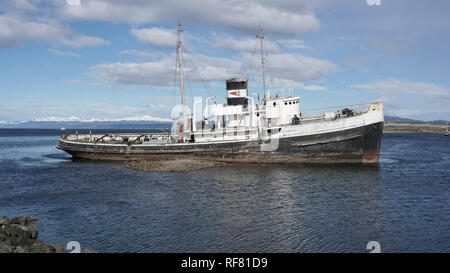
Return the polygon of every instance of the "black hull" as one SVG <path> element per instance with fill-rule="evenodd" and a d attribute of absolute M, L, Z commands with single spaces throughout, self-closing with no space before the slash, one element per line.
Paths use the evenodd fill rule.
<path fill-rule="evenodd" d="M 73 155 L 74 158 L 81 158 L 99 160 L 139 160 L 143 159 L 152 160 L 183 158 L 203 158 L 222 161 L 233 162 L 262 163 L 378 163 L 383 129 L 383 122 L 377 123 L 355 128 L 333 132 L 303 136 L 289 137 L 280 138 L 277 149 L 272 151 L 262 151 L 260 141 L 249 141 L 198 143 L 149 146 L 141 145 L 110 145 L 78 143 L 71 143 L 60 140 L 59 148 Z"/>

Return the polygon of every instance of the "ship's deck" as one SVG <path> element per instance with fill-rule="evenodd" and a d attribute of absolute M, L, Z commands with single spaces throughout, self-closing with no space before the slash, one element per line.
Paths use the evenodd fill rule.
<path fill-rule="evenodd" d="M 180 136 L 177 132 L 173 135 L 171 132 L 159 133 L 152 132 L 146 133 L 131 133 L 84 134 L 66 134 L 60 138 L 65 141 L 89 144 L 116 144 L 135 145 L 146 144 L 150 145 L 154 144 L 159 145 L 164 144 L 179 143 Z M 187 142 L 206 142 L 225 141 L 248 140 L 255 140 L 261 137 L 261 128 L 255 127 L 236 127 L 214 128 L 206 126 L 194 132 L 186 132 L 184 135 Z M 336 111 L 313 115 L 304 116 L 300 117 L 298 124 L 283 124 L 279 125 L 275 124 L 269 127 L 267 123 L 263 126 L 264 130 L 270 131 L 274 129 L 289 131 L 293 130 L 297 131 L 301 128 L 306 128 L 316 124 L 318 125 L 331 122 L 360 116 L 368 112 L 368 110 L 364 111 L 353 111 L 344 115 L 341 111 Z"/>

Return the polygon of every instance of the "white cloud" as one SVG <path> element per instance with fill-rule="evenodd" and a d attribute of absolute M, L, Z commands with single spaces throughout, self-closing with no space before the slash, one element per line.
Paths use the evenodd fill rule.
<path fill-rule="evenodd" d="M 61 56 L 67 56 L 79 58 L 82 57 L 78 54 L 74 53 L 70 51 L 63 51 L 52 48 L 48 50 L 50 51 L 48 52 L 50 52 L 56 55 Z"/>
<path fill-rule="evenodd" d="M 328 61 L 309 57 L 298 54 L 279 53 L 281 54 L 271 54 L 267 56 L 267 63 L 266 67 L 268 76 L 272 76 L 278 78 L 293 80 L 299 82 L 318 81 L 320 80 L 331 71 L 339 71 L 338 66 Z M 245 61 L 250 62 L 253 57 L 246 53 Z"/>
<path fill-rule="evenodd" d="M 166 57 L 154 62 L 136 63 L 121 63 L 123 62 L 102 64 L 91 67 L 92 75 L 97 78 L 109 83 L 135 85 L 146 85 L 165 86 L 173 84 L 173 77 L 174 73 L 173 71 L 175 63 L 175 58 L 172 54 L 172 58 Z"/>
<path fill-rule="evenodd" d="M 301 49 L 311 49 L 310 47 L 306 45 L 304 41 L 295 39 L 292 39 L 288 40 L 277 40 L 277 44 L 278 42 L 282 47 L 286 48 Z"/>
<path fill-rule="evenodd" d="M 98 87 L 102 86 L 102 84 L 94 82 L 86 82 L 78 80 L 66 80 L 65 82 L 73 84 L 76 84 L 90 86 L 94 86 Z"/>
<path fill-rule="evenodd" d="M 207 1 L 199 0 L 184 1 L 172 0 L 157 0 L 153 1 L 131 0 L 127 1 L 119 0 L 92 0 L 83 2 L 80 6 L 70 6 L 60 2 L 56 4 L 59 8 L 58 14 L 65 18 L 72 19 L 97 20 L 117 23 L 122 22 L 137 24 L 160 22 L 174 22 L 181 21 L 188 24 L 195 24 L 236 29 L 250 33 L 256 33 L 258 24 L 262 23 L 266 31 L 276 34 L 299 34 L 308 31 L 315 31 L 319 29 L 320 23 L 312 10 L 314 6 L 310 4 L 311 1 L 300 0 L 284 1 L 232 0 L 211 0 Z"/>
<path fill-rule="evenodd" d="M 66 3 L 71 6 L 80 6 L 81 4 L 81 0 L 66 0 Z"/>
<path fill-rule="evenodd" d="M 82 34 L 78 34 L 68 27 L 61 24 L 55 21 L 50 20 L 44 21 L 30 21 L 14 15 L 10 15 L 0 14 L 0 47 L 8 47 L 23 46 L 24 41 L 41 41 L 53 43 L 60 46 L 65 46 L 77 48 L 86 47 L 93 47 L 109 45 L 110 42 L 98 37 L 88 36 Z"/>
<path fill-rule="evenodd" d="M 450 91 L 448 88 L 432 83 L 421 82 L 417 82 L 409 81 L 405 79 L 402 80 L 393 78 L 395 79 L 380 80 L 373 83 L 370 83 L 358 85 L 353 85 L 352 87 L 365 90 L 379 94 L 389 97 L 395 97 L 399 95 L 416 95 L 425 97 L 429 99 L 436 100 L 450 100 Z"/>
<path fill-rule="evenodd" d="M 128 50 L 124 50 L 120 51 L 120 54 L 125 55 L 134 56 L 138 58 L 139 59 L 149 59 L 160 58 L 164 56 L 163 54 L 159 52 L 145 51 L 144 51 L 132 49 Z"/>
<path fill-rule="evenodd" d="M 288 79 L 274 78 L 270 78 L 270 80 L 266 81 L 266 85 L 268 89 L 274 89 L 287 90 L 291 88 L 297 88 L 302 89 L 308 91 L 326 91 L 327 89 L 328 88 L 322 86 L 311 84 L 313 85 L 305 85 L 305 83 L 293 80 Z M 250 84 L 250 86 L 255 87 L 259 86 L 261 82 L 257 81 L 255 84 L 255 82 Z"/>
<path fill-rule="evenodd" d="M 214 35 L 216 40 L 214 44 L 215 47 L 223 48 L 236 51 L 243 52 L 243 51 L 248 52 L 259 52 L 260 48 L 260 41 L 254 38 L 238 39 L 230 35 L 224 34 L 219 35 Z M 269 40 L 264 40 L 264 50 L 267 52 L 280 52 L 280 47 L 276 43 Z"/>
<path fill-rule="evenodd" d="M 214 81 L 222 81 L 226 79 L 234 76 L 238 76 L 244 74 L 242 63 L 241 61 L 234 60 L 221 57 L 216 57 L 208 56 L 201 54 L 195 54 L 191 56 L 187 54 L 187 58 L 191 58 L 195 65 L 199 73 L 203 80 Z M 191 73 L 192 76 L 199 77 L 193 73 Z M 187 63 L 189 66 L 190 64 L 188 61 Z"/>
<path fill-rule="evenodd" d="M 170 86 L 174 84 L 175 55 L 173 54 L 155 61 L 140 63 L 114 63 L 97 65 L 91 68 L 93 76 L 106 82 L 118 84 L 139 85 Z M 210 81 L 223 80 L 232 76 L 241 75 L 241 64 L 236 61 L 224 58 L 207 56 L 199 54 L 195 55 L 184 54 L 185 64 L 185 72 L 189 73 L 190 80 L 200 80 L 192 64 L 189 60 L 195 60 L 195 65 L 198 72 L 203 80 Z"/>
<path fill-rule="evenodd" d="M 379 99 L 385 103 L 386 114 L 423 120 L 440 119 L 448 119 L 449 113 L 448 106 L 450 99 L 450 89 L 433 83 L 408 81 L 407 79 L 395 79 L 389 79 L 379 80 L 375 82 L 351 86 L 354 88 L 364 90 L 379 96 Z"/>
<path fill-rule="evenodd" d="M 107 41 L 101 38 L 97 37 L 82 35 L 72 33 L 68 33 L 62 39 L 58 41 L 58 39 L 56 42 L 61 45 L 71 47 L 77 48 L 86 47 L 92 47 L 105 46 L 110 45 L 110 41 Z"/>
<path fill-rule="evenodd" d="M 152 105 L 124 106 L 113 104 L 98 102 L 87 102 L 83 103 L 67 101 L 65 104 L 59 103 L 51 103 L 43 101 L 22 101 L 24 102 L 12 103 L 0 102 L 0 120 L 5 120 L 5 122 L 10 123 L 12 118 L 17 121 L 28 121 L 32 120 L 39 121 L 76 121 L 80 122 L 99 121 L 161 121 L 168 120 L 164 118 L 170 117 L 170 111 L 167 111 L 168 106 L 160 105 L 156 107 Z M 144 99 L 147 101 L 156 101 L 157 98 L 161 101 L 161 98 L 150 96 Z"/>
<path fill-rule="evenodd" d="M 139 29 L 133 28 L 130 33 L 139 41 L 147 44 L 151 46 L 160 47 L 167 47 L 174 48 L 176 43 L 176 33 L 174 29 L 169 29 L 153 27 L 154 28 L 145 28 Z"/>
<path fill-rule="evenodd" d="M 325 87 L 316 85 L 311 85 L 307 86 L 303 86 L 302 88 L 308 91 L 325 91 L 326 89 Z"/>
<path fill-rule="evenodd" d="M 0 10 L 2 10 L 8 12 L 14 11 L 17 12 L 33 12 L 38 10 L 37 6 L 36 5 L 39 0 L 38 1 L 34 0 L 28 1 L 30 0 L 3 0 L 1 5 L 0 6 Z"/>
<path fill-rule="evenodd" d="M 169 86 L 174 84 L 175 55 L 173 54 L 154 61 L 141 63 L 113 63 L 97 65 L 91 68 L 91 75 L 108 83 L 135 85 L 144 85 Z M 284 54 L 272 54 L 267 57 L 267 76 L 275 78 L 273 82 L 274 86 L 293 87 L 300 87 L 306 90 L 315 91 L 323 90 L 323 87 L 315 86 L 305 86 L 303 82 L 322 80 L 324 75 L 331 71 L 339 71 L 337 66 L 327 61 L 304 56 L 297 54 Z M 184 54 L 185 64 L 185 70 L 189 75 L 190 80 L 196 81 L 200 80 L 195 70 L 197 70 L 203 80 L 210 81 L 223 81 L 230 77 L 246 75 L 255 71 L 250 70 L 252 63 L 256 65 L 259 61 L 256 57 L 249 53 L 245 53 L 238 56 L 234 59 L 229 59 L 221 57 L 214 57 L 201 54 L 193 54 L 195 55 Z M 195 68 L 192 66 L 191 59 L 195 64 Z"/>

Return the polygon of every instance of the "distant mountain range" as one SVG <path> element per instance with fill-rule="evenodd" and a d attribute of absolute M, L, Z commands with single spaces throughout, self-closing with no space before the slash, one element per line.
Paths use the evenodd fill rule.
<path fill-rule="evenodd" d="M 59 129 L 63 128 L 68 129 L 132 129 L 165 128 L 170 128 L 173 120 L 147 116 L 142 116 L 140 117 L 133 117 L 113 119 L 83 119 L 76 117 L 69 117 L 65 118 L 57 117 L 37 118 L 29 121 L 20 121 L 10 122 L 0 121 L 0 128 L 13 128 L 17 129 L 21 128 L 26 129 Z"/>
<path fill-rule="evenodd" d="M 59 129 L 63 128 L 70 129 L 145 129 L 166 128 L 170 128 L 173 122 L 172 120 L 148 116 L 142 116 L 140 117 L 133 117 L 113 119 L 83 119 L 76 117 L 69 117 L 65 118 L 57 117 L 37 118 L 29 121 L 10 122 L 0 121 L 0 128 L 29 129 Z M 411 119 L 392 116 L 385 116 L 385 121 L 390 122 L 396 121 L 397 122 L 425 122 L 437 124 L 444 124 L 448 121 L 443 120 L 425 121 Z"/>
<path fill-rule="evenodd" d="M 399 117 L 393 116 L 387 116 L 385 115 L 384 117 L 385 121 L 390 122 L 415 122 L 422 123 L 427 122 L 425 123 L 441 124 L 445 124 L 449 121 L 441 120 L 436 120 L 428 121 L 418 120 L 406 118 Z"/>

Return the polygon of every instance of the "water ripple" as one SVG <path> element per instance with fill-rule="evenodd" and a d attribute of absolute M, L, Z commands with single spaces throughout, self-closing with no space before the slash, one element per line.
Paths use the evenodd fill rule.
<path fill-rule="evenodd" d="M 368 252 L 365 248 L 368 241 L 375 240 L 380 242 L 384 252 L 450 252 L 450 237 L 448 231 L 450 227 L 450 189 L 449 185 L 450 149 L 448 138 L 435 135 L 414 135 L 390 134 L 383 137 L 380 165 L 376 166 L 346 165 L 275 165 L 228 167 L 178 173 L 147 173 L 130 170 L 117 163 L 72 161 L 68 155 L 54 148 L 59 132 L 42 132 L 36 136 L 26 135 L 15 138 L 1 138 L 4 142 L 0 147 L 0 214 L 12 216 L 21 215 L 34 215 L 39 218 L 40 236 L 45 242 L 54 243 L 78 240 L 84 249 L 88 247 L 101 252 Z"/>

